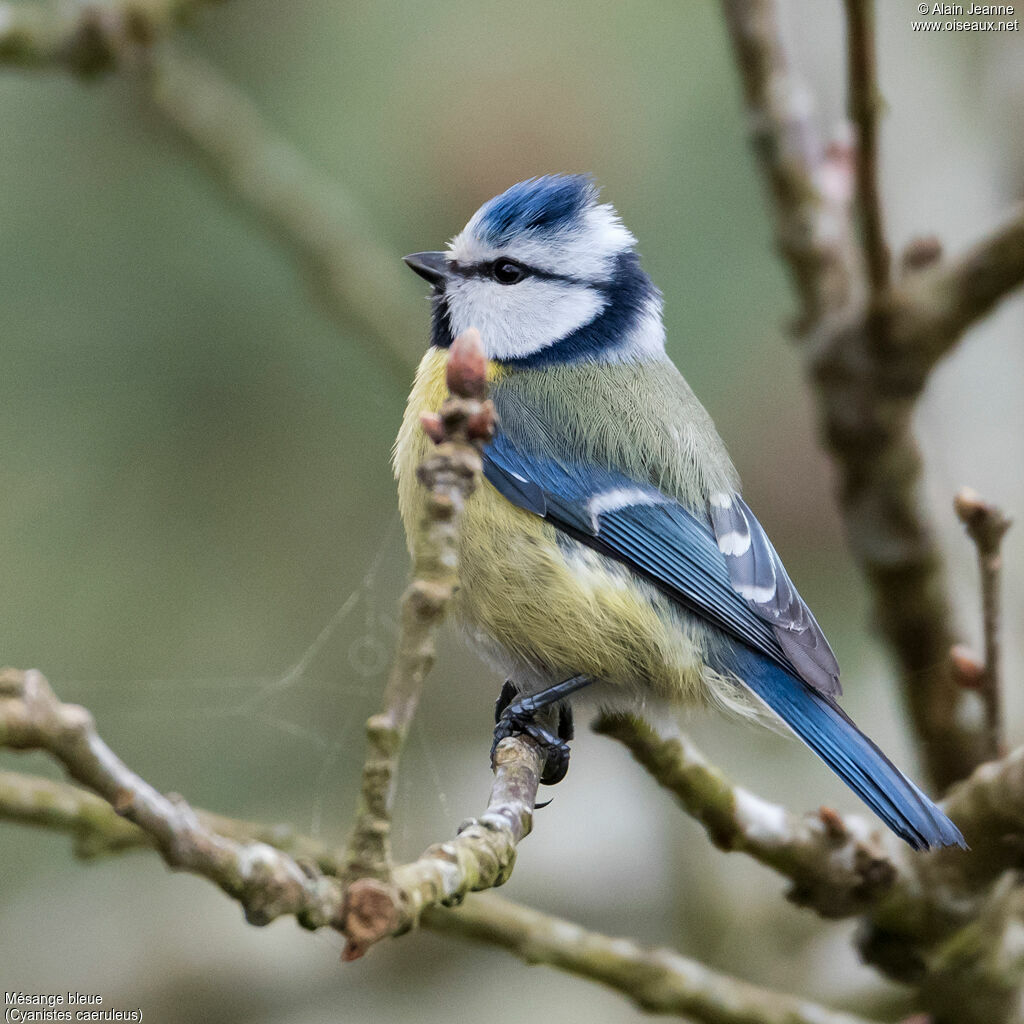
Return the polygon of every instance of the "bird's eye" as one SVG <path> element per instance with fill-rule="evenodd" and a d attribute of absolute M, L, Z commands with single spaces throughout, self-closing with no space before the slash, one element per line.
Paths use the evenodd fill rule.
<path fill-rule="evenodd" d="M 511 285 L 517 283 L 527 276 L 527 269 L 515 261 L 508 259 L 499 259 L 492 265 L 491 272 L 493 279 L 504 285 Z"/>

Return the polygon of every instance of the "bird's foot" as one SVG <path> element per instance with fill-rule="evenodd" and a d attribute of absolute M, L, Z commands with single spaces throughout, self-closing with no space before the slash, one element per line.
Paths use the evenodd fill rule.
<path fill-rule="evenodd" d="M 529 697 L 520 698 L 518 688 L 510 681 L 505 682 L 495 707 L 495 719 L 496 723 L 491 751 L 492 769 L 497 746 L 502 740 L 511 736 L 524 735 L 531 737 L 541 748 L 545 755 L 545 763 L 540 782 L 545 785 L 555 785 L 565 777 L 568 769 L 570 754 L 569 742 L 574 736 L 573 718 L 570 706 L 563 702 L 558 705 L 557 728 L 553 732 L 537 720 L 537 715 L 544 707 Z"/>

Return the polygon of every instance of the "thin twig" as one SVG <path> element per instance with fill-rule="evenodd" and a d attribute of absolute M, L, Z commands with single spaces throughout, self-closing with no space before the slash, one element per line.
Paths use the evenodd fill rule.
<path fill-rule="evenodd" d="M 981 584 L 984 646 L 984 665 L 977 687 L 985 706 L 990 755 L 997 758 L 1005 752 L 1002 719 L 1002 686 L 1000 664 L 1001 623 L 1000 618 L 1000 578 L 1002 565 L 1001 550 L 1002 541 L 1013 522 L 999 508 L 984 501 L 971 489 L 963 489 L 955 496 L 954 507 L 977 550 Z"/>
<path fill-rule="evenodd" d="M 74 854 L 83 859 L 101 858 L 133 850 L 156 849 L 154 837 L 126 818 L 119 816 L 107 801 L 87 790 L 62 782 L 16 772 L 0 772 L 0 819 L 57 831 L 69 832 L 74 838 Z M 315 865 L 326 874 L 336 874 L 338 870 L 336 853 L 328 844 L 297 832 L 291 825 L 268 825 L 234 818 L 195 808 L 195 814 L 204 829 L 240 843 L 263 842 L 301 861 Z"/>
<path fill-rule="evenodd" d="M 384 693 L 382 713 L 373 716 L 367 724 L 369 747 L 364 768 L 360 807 L 349 845 L 350 876 L 388 880 L 391 868 L 390 838 L 391 816 L 398 761 L 406 734 L 417 706 L 423 682 L 434 661 L 436 634 L 458 584 L 458 541 L 462 510 L 480 480 L 482 447 L 493 435 L 495 420 L 493 406 L 486 398 L 486 362 L 479 333 L 471 329 L 455 340 L 449 352 L 447 380 L 451 395 L 439 412 L 424 420 L 423 426 L 437 446 L 418 469 L 418 480 L 428 493 L 424 516 L 413 539 L 412 579 L 401 601 L 401 628 L 395 660 Z"/>
<path fill-rule="evenodd" d="M 822 172 L 823 150 L 812 122 L 811 96 L 792 76 L 777 28 L 773 0 L 723 0 L 723 8 L 743 86 L 751 143 L 771 197 L 778 248 L 790 272 L 801 303 L 801 314 L 797 329 L 799 334 L 831 311 L 843 307 L 851 291 L 846 241 L 847 221 L 844 190 L 824 187 Z"/>
<path fill-rule="evenodd" d="M 880 186 L 878 144 L 878 119 L 882 102 L 877 82 L 877 74 L 874 0 L 845 0 L 848 54 L 847 69 L 848 108 L 850 117 L 857 130 L 856 167 L 857 193 L 868 281 L 874 306 L 889 286 L 890 254 L 885 238 Z"/>
<path fill-rule="evenodd" d="M 613 938 L 588 930 L 579 925 L 487 894 L 469 899 L 464 906 L 452 911 L 431 910 L 424 918 L 424 924 L 433 930 L 460 935 L 503 947 L 530 964 L 545 964 L 602 983 L 626 996 L 645 1012 L 679 1016 L 701 1024 L 868 1024 L 863 1018 L 836 1011 L 800 998 L 767 990 L 719 973 L 670 949 L 644 947 L 630 939 Z"/>
<path fill-rule="evenodd" d="M 842 815 L 828 808 L 800 817 L 735 785 L 708 762 L 686 737 L 662 738 L 650 725 L 631 715 L 603 714 L 594 725 L 594 730 L 622 742 L 655 780 L 677 798 L 685 811 L 704 826 L 712 842 L 722 850 L 744 852 L 791 881 L 788 898 L 799 905 L 811 907 L 825 918 L 840 918 L 868 911 L 896 885 L 902 872 L 898 862 L 884 846 L 877 830 L 858 817 Z"/>

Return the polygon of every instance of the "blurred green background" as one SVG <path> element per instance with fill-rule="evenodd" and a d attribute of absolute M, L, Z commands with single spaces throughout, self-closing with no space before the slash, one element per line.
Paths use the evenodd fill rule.
<path fill-rule="evenodd" d="M 224 192 L 200 156 L 153 105 L 141 80 L 114 76 L 85 86 L 61 73 L 0 71 L 0 546 L 2 662 L 44 670 L 63 697 L 90 705 L 112 747 L 153 784 L 223 813 L 284 822 L 340 841 L 352 813 L 366 716 L 376 709 L 407 565 L 388 459 L 409 384 L 320 310 L 299 267 L 256 218 Z M 246 91 L 280 133 L 364 206 L 389 254 L 442 247 L 483 200 L 522 178 L 551 171 L 592 171 L 639 240 L 646 266 L 665 294 L 669 349 L 717 421 L 758 511 L 841 657 L 850 711 L 903 764 L 914 764 L 887 664 L 871 636 L 863 590 L 846 553 L 797 358 L 784 337 L 792 306 L 745 140 L 736 79 L 717 5 L 707 0 L 583 4 L 238 0 L 200 13 L 177 41 Z M 565 1022 L 641 1020 L 619 996 L 489 950 L 414 934 L 342 969 L 338 936 L 304 934 L 291 920 L 253 930 L 230 901 L 198 879 L 172 876 L 150 855 L 80 866 L 63 838 L 7 826 L 0 830 L 0 972 L 6 989 L 100 991 L 107 1006 L 140 1006 L 149 1022 L 433 1021 L 481 1014 L 501 1023 L 540 1014 Z M 719 854 L 617 748 L 580 730 L 570 774 L 524 847 L 507 894 L 598 929 L 674 946 L 744 978 L 855 1007 L 897 998 L 854 961 L 848 925 L 827 926 L 783 902 L 781 882 L 755 865 Z M 1021 192 L 1019 129 L 1024 109 L 1021 36 L 922 36 L 909 30 L 916 4 L 885 0 L 879 13 L 882 84 L 890 107 L 884 126 L 884 188 L 893 245 L 936 231 L 955 251 L 988 228 Z M 933 516 L 947 548 L 967 638 L 978 637 L 974 559 L 949 510 L 952 491 L 967 483 L 1011 510 L 1024 508 L 1023 306 L 1017 298 L 978 330 L 936 376 L 919 415 Z M 399 792 L 398 854 L 412 857 L 484 806 L 489 780 L 486 760 L 497 679 L 449 637 L 413 729 Z M 735 778 L 798 809 L 857 803 L 807 752 L 782 738 L 697 716 L 685 725 Z M 842 119 L 840 4 L 793 0 L 783 5 L 788 38 L 828 131 Z M 1007 676 L 1020 680 L 1024 563 L 1019 532 L 1007 543 Z M 406 301 L 422 332 L 399 341 L 414 359 L 428 336 L 424 288 L 410 273 Z M 51 773 L 45 758 L 2 754 L 0 766 Z M 1012 739 L 1022 740 L 1020 687 L 1008 694 Z"/>

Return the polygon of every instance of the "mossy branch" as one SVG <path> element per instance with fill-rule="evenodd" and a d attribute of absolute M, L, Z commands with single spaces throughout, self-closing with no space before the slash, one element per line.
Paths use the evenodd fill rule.
<path fill-rule="evenodd" d="M 671 950 L 645 947 L 630 940 L 609 937 L 487 893 L 465 896 L 465 887 L 451 882 L 457 878 L 474 829 L 493 830 L 492 843 L 503 830 L 529 826 L 525 820 L 517 825 L 493 799 L 486 815 L 451 842 L 429 850 L 418 862 L 396 869 L 394 877 L 425 898 L 416 908 L 421 927 L 503 948 L 531 964 L 545 964 L 610 987 L 648 1012 L 681 1016 L 701 1024 L 869 1024 L 862 1018 L 834 1011 L 810 1001 L 764 989 L 717 972 Z M 11 773 L 0 773 L 0 817 L 65 832 L 75 837 L 77 853 L 87 856 L 152 847 L 152 838 L 140 828 L 123 820 L 107 802 L 68 784 Z M 317 841 L 293 834 L 285 827 L 257 826 L 197 810 L 196 815 L 242 842 L 262 836 L 285 852 L 292 850 L 317 855 L 319 869 L 331 876 L 343 870 L 343 862 L 321 849 Z M 395 908 L 392 891 L 369 879 L 362 911 L 368 915 L 361 923 L 375 927 L 379 921 L 400 930 L 401 905 Z M 540 757 L 526 753 L 516 772 L 527 790 L 511 802 L 522 806 L 542 767 Z M 469 869 L 463 877 L 483 881 L 489 872 L 497 885 L 511 866 L 497 850 L 489 867 Z M 504 740 L 497 760 L 510 764 L 520 758 L 511 744 L 533 745 L 528 740 Z M 455 910 L 442 905 L 446 901 L 459 905 Z M 373 931 L 373 941 L 383 936 Z"/>
<path fill-rule="evenodd" d="M 902 869 L 902 855 L 888 849 L 878 830 L 859 817 L 841 815 L 829 808 L 799 816 L 734 784 L 718 769 L 709 763 L 686 736 L 662 737 L 649 725 L 634 716 L 604 713 L 594 724 L 595 731 L 618 740 L 662 787 L 674 795 L 684 810 L 704 827 L 711 842 L 724 851 L 744 852 L 791 881 L 788 898 L 798 905 L 809 906 L 825 918 L 839 918 L 865 913 L 880 902 L 896 885 L 909 883 Z"/>

